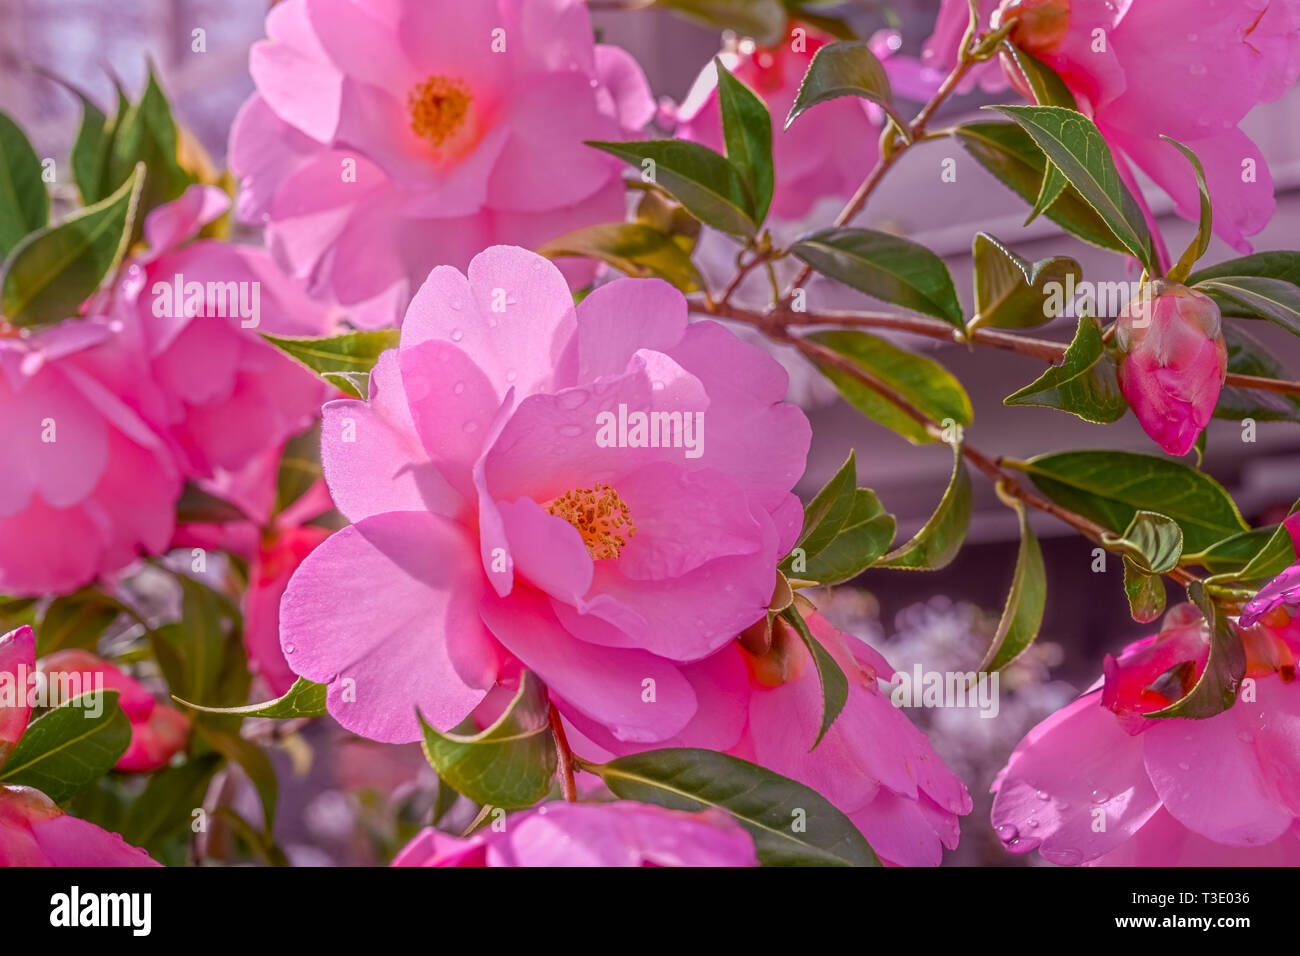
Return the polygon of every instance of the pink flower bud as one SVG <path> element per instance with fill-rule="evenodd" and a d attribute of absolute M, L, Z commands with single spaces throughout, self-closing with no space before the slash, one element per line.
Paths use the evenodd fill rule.
<path fill-rule="evenodd" d="M 1146 432 L 1169 454 L 1181 456 L 1191 450 L 1214 412 L 1227 373 L 1227 353 L 1220 310 L 1209 297 L 1178 284 L 1158 280 L 1125 307 L 1116 324 L 1116 341 L 1124 356 L 1119 368 L 1119 380 L 1122 391 Z"/>
<path fill-rule="evenodd" d="M 28 703 L 26 674 L 34 669 L 34 636 L 30 626 L 23 626 L 0 637 L 0 765 L 5 760 L 23 734 L 30 718 L 30 707 Z"/>
<path fill-rule="evenodd" d="M 1071 16 L 1071 0 L 1004 0 L 993 15 L 991 22 L 995 28 L 1010 22 L 1014 23 L 1009 39 L 1018 47 L 1040 57 L 1055 50 L 1065 39 L 1069 31 Z"/>

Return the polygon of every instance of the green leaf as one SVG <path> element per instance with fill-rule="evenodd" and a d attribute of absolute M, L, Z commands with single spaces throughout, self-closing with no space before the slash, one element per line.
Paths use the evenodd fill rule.
<path fill-rule="evenodd" d="M 1139 570 L 1148 574 L 1162 574 L 1170 572 L 1179 565 L 1183 549 L 1183 533 L 1178 523 L 1166 515 L 1144 510 L 1137 512 L 1122 535 L 1104 535 L 1103 541 L 1108 547 L 1122 551 Z"/>
<path fill-rule="evenodd" d="M 958 126 L 955 131 L 957 139 L 978 162 L 1032 206 L 1043 193 L 1050 163 L 1028 134 L 1016 124 L 1004 122 L 974 122 Z M 1044 212 L 1047 217 L 1074 235 L 1093 244 L 1112 251 L 1125 252 L 1125 248 L 1098 214 L 1073 186 L 1068 186 Z"/>
<path fill-rule="evenodd" d="M 1279 250 L 1258 253 L 1227 261 L 1201 270 L 1191 275 L 1187 281 L 1187 285 L 1196 285 L 1206 280 L 1240 276 L 1249 276 L 1278 279 L 1300 286 L 1300 251 Z"/>
<path fill-rule="evenodd" d="M 723 30 L 732 30 L 741 35 L 754 39 L 759 45 L 768 46 L 774 45 L 782 39 L 786 25 L 786 13 L 780 0 L 654 0 L 657 6 L 669 9 L 710 27 Z"/>
<path fill-rule="evenodd" d="M 104 278 L 118 266 L 128 247 L 145 172 L 142 165 L 118 191 L 101 202 L 83 209 L 56 225 L 48 226 L 29 235 L 15 247 L 7 261 L 0 291 L 0 311 L 12 326 L 26 327 L 52 323 L 75 315 L 82 302 L 96 292 Z"/>
<path fill-rule="evenodd" d="M 873 491 L 857 488 L 855 457 L 852 451 L 845 463 L 812 500 L 805 511 L 804 525 L 795 547 L 779 566 L 784 573 L 823 584 L 832 584 L 850 579 L 863 571 L 888 550 L 896 530 L 895 518 L 884 510 Z"/>
<path fill-rule="evenodd" d="M 398 346 L 400 337 L 399 329 L 352 332 L 326 338 L 296 337 L 283 337 L 262 333 L 263 338 L 332 384 L 355 397 L 365 399 L 368 393 L 368 375 L 382 352 Z"/>
<path fill-rule="evenodd" d="M 321 426 L 318 420 L 311 428 L 287 442 L 281 456 L 277 473 L 277 487 L 274 513 L 279 514 L 303 496 L 323 477 L 320 449 Z"/>
<path fill-rule="evenodd" d="M 884 66 L 864 41 L 841 41 L 824 45 L 817 50 L 801 82 L 797 95 L 785 121 L 784 128 L 788 130 L 798 117 L 814 106 L 844 96 L 853 96 L 868 100 L 884 110 L 905 140 L 910 139 L 910 127 L 895 110 L 889 78 Z"/>
<path fill-rule="evenodd" d="M 1065 411 L 1087 421 L 1100 424 L 1112 423 L 1123 417 L 1129 407 L 1119 387 L 1114 361 L 1106 354 L 1100 325 L 1094 317 L 1080 318 L 1075 338 L 1065 355 L 1061 365 L 1052 367 L 1034 382 L 1005 399 L 1004 404 L 1010 406 L 1045 406 Z"/>
<path fill-rule="evenodd" d="M 1013 579 L 995 635 L 977 671 L 981 673 L 988 673 L 1000 670 L 1011 663 L 1032 645 L 1041 628 L 1046 602 L 1046 572 L 1040 544 L 1032 529 L 1024 503 L 1017 499 L 1003 496 L 1000 491 L 1000 496 L 1017 514 L 1020 532 L 1020 543 Z"/>
<path fill-rule="evenodd" d="M 37 657 L 68 648 L 94 649 L 103 633 L 117 619 L 123 608 L 116 599 L 93 587 L 85 587 L 73 593 L 55 598 L 46 609 L 37 630 Z"/>
<path fill-rule="evenodd" d="M 954 456 L 954 470 L 948 486 L 935 512 L 913 538 L 880 560 L 876 566 L 907 570 L 938 570 L 948 565 L 955 558 L 963 543 L 969 526 L 973 507 L 971 479 L 963 460 L 961 444 L 953 446 Z"/>
<path fill-rule="evenodd" d="M 1185 156 L 1192 165 L 1197 181 L 1200 200 L 1198 231 L 1191 244 L 1168 274 L 1169 280 L 1180 283 L 1184 282 L 1196 264 L 1208 250 L 1213 230 L 1213 208 L 1203 166 L 1199 158 L 1193 150 L 1169 136 L 1161 135 L 1161 139 L 1175 147 Z"/>
<path fill-rule="evenodd" d="M 70 162 L 83 206 L 92 204 L 105 197 L 101 185 L 104 179 L 108 150 L 107 144 L 112 132 L 108 126 L 105 114 L 85 95 L 74 90 L 82 104 L 82 119 L 70 155 Z"/>
<path fill-rule="evenodd" d="M 1056 71 L 1035 56 L 1017 47 L 1008 40 L 1004 40 L 1002 47 L 1002 51 L 1024 78 L 1033 95 L 1036 105 L 1061 107 L 1077 111 L 1077 102 L 1072 92 Z"/>
<path fill-rule="evenodd" d="M 538 248 L 539 254 L 552 258 L 576 256 L 598 259 L 633 277 L 657 277 L 665 280 L 684 293 L 699 292 L 705 285 L 688 252 L 668 233 L 643 223 L 610 223 L 584 227 L 552 240 Z"/>
<path fill-rule="evenodd" d="M 181 587 L 181 618 L 178 636 L 183 665 L 183 682 L 180 688 L 172 687 L 173 693 L 179 693 L 187 699 L 200 700 L 214 699 L 221 678 L 226 639 L 222 624 L 223 609 L 215 593 L 209 588 L 184 575 L 177 577 Z"/>
<path fill-rule="evenodd" d="M 207 753 L 192 758 L 179 766 L 170 766 L 150 775 L 145 789 L 130 804 L 120 832 L 127 843 L 153 852 L 164 842 L 179 831 L 189 832 L 194 820 L 193 811 L 201 807 L 212 778 L 225 762 L 218 753 Z"/>
<path fill-rule="evenodd" d="M 1158 619 L 1164 612 L 1166 605 L 1166 595 L 1163 577 L 1158 574 L 1146 573 L 1131 557 L 1125 556 L 1123 560 L 1124 564 L 1124 589 L 1129 602 L 1132 619 L 1140 623 L 1149 623 Z"/>
<path fill-rule="evenodd" d="M 108 153 L 103 191 L 107 192 L 116 189 L 129 178 L 137 164 L 144 163 L 148 171 L 140 201 L 133 237 L 139 237 L 145 215 L 153 209 L 180 196 L 194 180 L 180 165 L 177 152 L 178 132 L 169 104 L 150 67 L 146 88 L 140 101 L 130 105 L 116 117 L 113 136 Z"/>
<path fill-rule="evenodd" d="M 968 325 L 971 329 L 987 326 L 1002 328 L 1030 328 L 1045 324 L 1059 317 L 1064 312 L 1066 283 L 1071 275 L 1076 281 L 1082 278 L 1082 269 L 1075 259 L 1058 256 L 1034 262 L 1025 260 L 996 238 L 980 231 L 973 241 L 973 252 L 976 313 Z M 1051 282 L 1060 288 L 1056 297 L 1045 287 Z"/>
<path fill-rule="evenodd" d="M 1225 315 L 1244 319 L 1269 321 L 1296 335 L 1300 335 L 1300 287 L 1279 279 L 1245 276 L 1233 276 L 1202 281 L 1196 288 L 1217 302 Z"/>
<path fill-rule="evenodd" d="M 821 795 L 797 782 L 738 758 L 706 749 L 672 748 L 643 752 L 586 768 L 599 775 L 614 795 L 675 810 L 696 811 L 713 808 L 727 812 L 751 834 L 762 866 L 877 866 L 880 862 L 852 821 Z"/>
<path fill-rule="evenodd" d="M 1139 511 L 1154 511 L 1174 519 L 1183 531 L 1185 551 L 1195 552 L 1247 528 L 1233 500 L 1217 481 L 1179 461 L 1148 455 L 1112 450 L 1083 450 L 1038 456 L 1025 463 L 1005 460 L 1004 464 L 1025 471 L 1039 490 L 1051 500 L 1118 534 L 1126 530 Z"/>
<path fill-rule="evenodd" d="M 1249 418 L 1258 421 L 1284 421 L 1300 423 L 1300 397 L 1273 393 L 1229 384 L 1222 389 L 1215 411 L 1215 418 L 1238 421 Z M 1257 341 L 1236 325 L 1225 324 L 1223 329 L 1227 345 L 1229 373 L 1284 380 L 1290 377 L 1289 373 L 1274 357 L 1270 349 Z"/>
<path fill-rule="evenodd" d="M 1245 568 L 1267 547 L 1272 551 L 1272 541 L 1281 525 L 1273 525 L 1234 534 L 1195 554 L 1183 554 L 1182 565 L 1200 565 L 1212 573 L 1225 579 L 1235 579 L 1238 572 Z M 1293 559 L 1286 553 L 1277 556 L 1285 559 L 1276 572 L 1263 576 L 1269 579 L 1287 568 Z"/>
<path fill-rule="evenodd" d="M 678 202 L 661 189 L 648 187 L 636 208 L 635 221 L 667 234 L 674 243 L 686 254 L 691 254 L 696 247 L 701 230 L 701 223 Z"/>
<path fill-rule="evenodd" d="M 1109 147 L 1095 124 L 1081 113 L 1058 106 L 992 106 L 1022 125 L 1051 161 L 1093 207 L 1124 246 L 1153 276 L 1159 273 L 1151 237 L 1139 205 L 1120 177 Z"/>
<path fill-rule="evenodd" d="M 727 158 L 738 171 L 749 192 L 755 222 L 761 224 L 768 214 L 774 189 L 773 147 L 771 117 L 765 104 L 750 88 L 733 76 L 716 56 L 714 62 L 717 73 L 719 101 Z"/>
<path fill-rule="evenodd" d="M 822 693 L 823 703 L 822 718 L 819 730 L 810 750 L 815 749 L 840 713 L 847 702 L 849 691 L 847 677 L 834 658 L 814 636 L 795 605 L 791 603 L 779 614 L 797 633 L 812 657 L 816 668 Z"/>
<path fill-rule="evenodd" d="M 945 320 L 964 333 L 963 312 L 947 267 L 939 257 L 921 245 L 899 237 L 871 230 L 848 227 L 834 227 L 803 237 L 792 246 L 791 252 L 817 271 L 880 300 Z"/>
<path fill-rule="evenodd" d="M 587 145 L 597 148 L 627 162 L 640 170 L 645 180 L 654 182 L 678 200 L 689 211 L 707 225 L 744 238 L 752 238 L 757 232 L 756 212 L 741 174 L 728 159 L 700 144 L 681 140 L 650 140 L 623 143 L 587 141 Z"/>
<path fill-rule="evenodd" d="M 1293 539 L 1286 525 L 1279 525 L 1272 528 L 1266 540 L 1243 565 L 1224 574 L 1216 574 L 1213 580 L 1216 584 L 1226 582 L 1262 582 L 1271 580 L 1295 563 L 1295 547 Z M 1258 544 L 1260 538 L 1267 529 L 1249 533 L 1256 536 L 1246 544 Z M 1219 543 L 1215 550 L 1222 553 L 1223 546 L 1229 545 L 1230 541 Z M 1293 515 L 1300 506 L 1298 502 L 1292 510 Z M 1201 555 L 1197 555 L 1198 563 L 1204 563 Z"/>
<path fill-rule="evenodd" d="M 937 423 L 955 423 L 964 427 L 971 424 L 974 416 L 970 400 L 960 382 L 935 361 L 900 348 L 882 338 L 857 330 L 832 330 L 811 334 L 808 338 L 842 356 Z M 861 413 L 895 431 L 914 444 L 934 442 L 926 427 L 897 403 L 837 366 L 819 360 L 818 367 L 836 386 L 843 396 Z"/>
<path fill-rule="evenodd" d="M 4 258 L 25 236 L 45 226 L 49 216 L 49 196 L 42 178 L 41 162 L 22 130 L 9 116 L 0 111 L 0 259 Z"/>
<path fill-rule="evenodd" d="M 40 790 L 56 802 L 63 801 L 109 771 L 125 752 L 131 740 L 130 724 L 118 701 L 119 693 L 114 689 L 86 693 L 49 711 L 30 724 L 0 771 L 0 784 L 29 786 Z"/>
<path fill-rule="evenodd" d="M 228 760 L 239 765 L 253 784 L 258 794 L 263 810 L 263 832 L 268 836 L 272 833 L 278 799 L 278 782 L 274 768 L 265 751 L 254 742 L 240 736 L 237 732 L 221 730 L 208 725 L 199 724 L 197 730 L 204 742 Z"/>
<path fill-rule="evenodd" d="M 1040 190 L 1025 224 L 1027 226 L 1054 204 L 1070 184 L 1068 180 L 1058 167 L 1048 161 L 1046 166 Z"/>
<path fill-rule="evenodd" d="M 292 687 L 280 698 L 260 703 L 234 707 L 209 707 L 176 697 L 177 702 L 195 710 L 218 714 L 240 715 L 247 717 L 290 719 L 317 717 L 326 714 L 327 685 L 315 683 L 299 676 Z"/>
<path fill-rule="evenodd" d="M 443 734 L 419 717 L 423 732 L 423 748 L 427 759 L 443 781 L 477 803 L 508 809 L 527 808 L 542 799 L 549 792 L 557 767 L 557 754 L 549 723 L 549 704 L 545 686 L 531 672 L 525 671 L 517 693 L 501 717 L 485 730 L 471 735 Z"/>
<path fill-rule="evenodd" d="M 1211 634 L 1208 658 L 1200 678 L 1184 697 L 1161 710 L 1143 715 L 1150 718 L 1169 718 L 1208 719 L 1226 711 L 1235 703 L 1237 690 L 1246 672 L 1247 663 L 1245 649 L 1235 627 L 1221 609 L 1211 601 L 1200 582 L 1196 582 L 1188 587 L 1189 598 L 1198 605 L 1210 624 Z"/>

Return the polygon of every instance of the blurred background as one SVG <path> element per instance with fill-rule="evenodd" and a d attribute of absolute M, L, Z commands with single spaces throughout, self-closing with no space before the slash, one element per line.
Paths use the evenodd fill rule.
<path fill-rule="evenodd" d="M 106 107 L 112 103 L 114 77 L 136 94 L 152 61 L 181 124 L 193 132 L 220 165 L 232 117 L 253 88 L 247 72 L 248 46 L 263 36 L 264 0 L 0 0 L 0 107 L 25 127 L 39 154 L 64 162 L 79 121 L 78 99 L 40 71 L 50 70 Z M 1092 573 L 1092 544 L 1036 514 L 1048 570 L 1048 612 L 1037 648 L 1004 676 L 999 717 L 982 719 L 976 710 L 912 712 L 977 799 L 954 863 L 1025 863 L 1001 851 L 987 824 L 987 785 L 1023 732 L 1099 676 L 1102 658 L 1150 629 L 1132 622 L 1121 590 L 1121 563 L 1112 558 L 1105 573 Z M 937 574 L 874 572 L 824 598 L 830 618 L 876 645 L 898 669 L 965 670 L 975 667 L 995 626 L 1015 564 L 1017 530 L 1015 518 L 977 475 L 975 514 L 968 543 L 956 562 Z M 1031 260 L 1061 254 L 1077 258 L 1091 281 L 1131 279 L 1122 260 L 1064 235 L 1045 217 L 1024 228 L 1027 208 L 958 147 L 943 140 L 921 144 L 888 178 L 857 223 L 910 236 L 944 256 L 970 310 L 970 242 L 978 230 L 990 231 Z M 280 828 L 295 862 L 362 861 L 380 847 L 365 833 L 390 829 L 428 782 L 417 751 L 386 762 L 364 744 L 347 744 L 298 781 L 306 805 L 285 794 Z M 814 443 L 801 493 L 813 493 L 855 448 L 861 485 L 871 487 L 899 518 L 900 540 L 925 522 L 941 495 L 951 469 L 951 454 L 945 446 L 914 447 L 844 406 L 810 368 L 795 366 L 792 394 L 806 405 L 814 423 Z M 1002 399 L 1043 372 L 1040 362 L 991 349 L 973 351 L 903 336 L 899 344 L 932 351 L 968 388 L 977 414 L 967 438 L 987 454 L 1022 458 L 1066 448 L 1111 447 L 1156 453 L 1132 416 L 1106 429 L 1049 409 L 1002 406 Z M 1300 426 L 1286 422 L 1259 422 L 1256 443 L 1245 444 L 1237 422 L 1214 422 L 1209 431 L 1205 469 L 1229 488 L 1252 524 L 1277 520 L 1300 495 Z M 641 62 L 657 95 L 679 101 L 719 46 L 719 35 L 661 10 L 595 13 L 602 40 L 626 47 Z M 1257 249 L 1296 248 L 1300 238 L 1300 92 L 1294 88 L 1284 99 L 1258 108 L 1242 125 L 1268 158 L 1276 184 L 1278 211 L 1271 225 L 1254 240 Z M 887 28 L 901 32 L 904 54 L 918 55 L 938 9 L 938 0 L 858 0 L 840 5 L 862 37 Z M 1170 248 L 1184 248 L 1194 227 L 1173 215 L 1168 197 L 1143 183 Z M 1300 339 L 1256 322 L 1250 329 L 1294 375 L 1300 375 Z M 849 289 L 813 284 L 809 300 L 816 306 L 844 308 L 862 304 Z M 977 93 L 949 103 L 941 115 L 950 123 L 994 100 Z M 1035 333 L 1068 341 L 1074 324 L 1068 319 Z M 956 183 L 940 182 L 938 169 L 950 157 L 957 165 Z M 1237 255 L 1216 239 L 1206 264 Z M 828 222 L 840 203 L 815 210 L 809 221 Z M 195 29 L 204 30 L 205 52 L 193 51 Z M 719 261 L 730 261 L 724 241 Z"/>

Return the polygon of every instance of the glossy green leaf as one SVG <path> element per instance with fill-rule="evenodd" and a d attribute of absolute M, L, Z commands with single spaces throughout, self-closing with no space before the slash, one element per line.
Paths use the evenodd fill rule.
<path fill-rule="evenodd" d="M 973 506 L 971 478 L 964 462 L 960 445 L 955 445 L 954 450 L 954 469 L 948 486 L 935 512 L 922 528 L 906 543 L 888 554 L 878 562 L 876 566 L 907 570 L 938 570 L 948 565 L 955 558 L 963 543 L 969 527 Z"/>
<path fill-rule="evenodd" d="M 1003 53 L 1010 62 L 1012 67 L 1020 72 L 1033 95 L 1036 104 L 1042 106 L 1054 106 L 1077 110 L 1077 101 L 1068 86 L 1053 69 L 1041 60 L 1006 40 L 1001 47 Z"/>
<path fill-rule="evenodd" d="M 779 614 L 796 632 L 812 657 L 818 676 L 823 699 L 822 718 L 818 733 L 809 751 L 815 749 L 847 703 L 849 688 L 847 677 L 834 658 L 811 632 L 796 606 L 792 603 Z"/>
<path fill-rule="evenodd" d="M 1123 246 L 1153 274 L 1158 272 L 1151 236 L 1137 201 L 1120 177 L 1109 147 L 1094 123 L 1081 113 L 1058 106 L 999 106 L 993 108 L 1009 116 L 1025 129 L 1050 160 L 1093 207 Z"/>
<path fill-rule="evenodd" d="M 791 246 L 791 252 L 818 272 L 883 301 L 945 320 L 964 333 L 963 312 L 947 267 L 937 255 L 919 244 L 886 233 L 851 227 L 834 227 L 804 237 Z"/>
<path fill-rule="evenodd" d="M 779 42 L 784 35 L 786 24 L 786 12 L 780 0 L 654 0 L 657 6 L 672 10 L 712 28 L 734 31 L 738 34 L 752 38 L 760 45 L 771 46 Z"/>
<path fill-rule="evenodd" d="M 998 671 L 1010 664 L 1030 647 L 1040 631 L 1046 603 L 1046 571 L 1040 544 L 1030 524 L 1025 505 L 1017 499 L 1003 496 L 1003 500 L 1016 511 L 1019 525 L 1020 541 L 1013 579 L 995 635 L 977 671 L 984 673 Z"/>
<path fill-rule="evenodd" d="M 1176 520 L 1183 533 L 1185 551 L 1196 552 L 1248 527 L 1230 496 L 1216 480 L 1181 462 L 1166 458 L 1113 450 L 1083 450 L 1038 456 L 1027 462 L 1003 461 L 1007 466 L 1022 469 L 1046 497 L 1118 534 L 1127 529 L 1139 511 L 1153 511 Z"/>
<path fill-rule="evenodd" d="M 1060 409 L 1092 423 L 1109 424 L 1122 418 L 1129 407 L 1120 389 L 1114 361 L 1106 354 L 1100 325 L 1095 318 L 1082 318 L 1079 323 L 1075 338 L 1065 355 L 1061 365 L 1051 367 L 1039 379 L 1005 399 L 1003 404 L 1011 406 L 1041 406 Z"/>
<path fill-rule="evenodd" d="M 1194 151 L 1171 137 L 1162 135 L 1161 139 L 1178 149 L 1188 160 L 1192 166 L 1197 180 L 1200 203 L 1198 230 L 1192 242 L 1179 260 L 1169 272 L 1168 277 L 1173 282 L 1184 282 L 1191 273 L 1197 263 L 1208 250 L 1213 231 L 1213 209 L 1205 172 L 1201 161 Z"/>
<path fill-rule="evenodd" d="M 279 514 L 309 491 L 323 476 L 320 447 L 321 426 L 318 420 L 311 428 L 287 442 L 281 455 L 277 475 L 277 486 L 274 513 Z"/>
<path fill-rule="evenodd" d="M 38 657 L 68 648 L 76 648 L 94 650 L 99 639 L 122 611 L 122 605 L 113 597 L 94 587 L 86 587 L 72 593 L 55 598 L 47 607 L 36 630 Z"/>
<path fill-rule="evenodd" d="M 598 259 L 633 277 L 657 277 L 665 280 L 684 293 L 699 292 L 705 284 L 690 256 L 670 234 L 643 223 L 610 223 L 584 227 L 543 244 L 537 251 L 550 258 L 577 256 Z"/>
<path fill-rule="evenodd" d="M 1238 422 L 1248 418 L 1258 421 L 1284 421 L 1300 423 L 1300 397 L 1273 393 L 1229 384 L 1222 389 L 1215 411 L 1215 417 Z M 1235 324 L 1227 323 L 1223 329 L 1227 345 L 1229 373 L 1284 380 L 1291 378 L 1289 371 L 1276 360 L 1271 349 L 1256 340 Z"/>
<path fill-rule="evenodd" d="M 741 175 L 751 197 L 754 221 L 760 225 L 768 214 L 774 190 L 773 146 L 771 117 L 765 104 L 758 96 L 724 67 L 718 57 L 714 60 L 717 73 L 719 102 L 727 158 Z"/>
<path fill-rule="evenodd" d="M 26 236 L 44 226 L 48 223 L 50 201 L 42 176 L 41 162 L 21 128 L 7 115 L 0 111 L 0 261 Z"/>
<path fill-rule="evenodd" d="M 145 172 L 143 165 L 119 190 L 101 202 L 81 210 L 56 225 L 48 226 L 29 235 L 14 248 L 7 261 L 0 291 L 0 309 L 11 326 L 28 327 L 52 323 L 75 315 L 82 302 L 96 292 L 103 281 L 119 264 L 128 246 Z"/>
<path fill-rule="evenodd" d="M 464 795 L 481 804 L 510 809 L 528 807 L 542 799 L 550 790 L 557 766 L 557 754 L 549 723 L 549 704 L 546 688 L 534 674 L 525 670 L 517 693 L 500 718 L 483 731 L 469 735 L 440 732 L 421 718 L 424 754 L 442 780 Z"/>
<path fill-rule="evenodd" d="M 1035 205 L 1044 188 L 1044 180 L 1050 163 L 1031 137 L 1018 124 L 1003 122 L 973 122 L 957 126 L 955 135 L 964 148 L 986 169 L 1030 204 Z M 1073 186 L 1068 186 L 1044 212 L 1048 218 L 1079 238 L 1111 251 L 1126 252 L 1125 248 L 1099 215 Z"/>
<path fill-rule="evenodd" d="M 757 231 L 756 213 L 743 179 L 737 168 L 723 156 L 697 143 L 680 140 L 650 140 L 623 143 L 588 141 L 588 145 L 608 153 L 636 167 L 646 180 L 654 182 L 682 203 L 685 208 L 707 225 L 744 238 L 753 237 Z"/>
<path fill-rule="evenodd" d="M 676 810 L 695 811 L 714 808 L 727 812 L 752 835 L 761 865 L 770 866 L 878 866 L 879 860 L 854 824 L 824 797 L 800 783 L 733 756 L 702 749 L 676 748 L 642 752 L 587 769 L 598 774 L 615 795 Z"/>
<path fill-rule="evenodd" d="M 115 118 L 112 141 L 109 145 L 102 192 L 108 192 L 116 189 L 129 178 L 137 164 L 144 163 L 148 171 L 141 195 L 134 236 L 139 237 L 144 218 L 149 211 L 180 196 L 194 179 L 181 167 L 178 158 L 178 132 L 171 108 L 151 69 L 145 90 L 140 100 L 130 105 Z"/>
<path fill-rule="evenodd" d="M 1237 318 L 1268 321 L 1296 335 L 1300 335 L 1300 287 L 1280 279 L 1246 276 L 1233 276 L 1202 281 L 1196 288 L 1217 302 L 1225 315 Z"/>
<path fill-rule="evenodd" d="M 1262 582 L 1270 580 L 1283 572 L 1295 562 L 1295 542 L 1289 530 L 1284 524 L 1275 526 L 1267 538 L 1239 568 L 1234 568 L 1225 573 L 1215 575 L 1214 582 Z M 1251 533 L 1254 537 L 1246 541 L 1247 545 L 1257 545 L 1267 528 Z M 1224 548 L 1233 542 L 1222 542 L 1213 549 L 1221 554 Z M 1300 502 L 1291 511 L 1300 510 Z"/>
<path fill-rule="evenodd" d="M 118 702 L 118 690 L 102 690 L 84 694 L 47 712 L 30 724 L 0 771 L 0 784 L 28 786 L 38 789 L 57 802 L 63 801 L 109 771 L 126 750 L 131 740 L 131 726 Z"/>
<path fill-rule="evenodd" d="M 1195 285 L 1206 280 L 1239 276 L 1250 276 L 1276 279 L 1300 285 L 1300 251 L 1286 250 L 1277 250 L 1257 253 L 1210 266 L 1193 273 L 1187 280 L 1187 285 Z"/>
<path fill-rule="evenodd" d="M 1194 554 L 1185 553 L 1181 563 L 1185 565 L 1200 565 L 1215 575 L 1231 575 L 1247 567 L 1263 549 L 1269 546 L 1280 525 L 1272 525 L 1232 535 Z M 1283 564 L 1278 573 L 1289 565 Z"/>
<path fill-rule="evenodd" d="M 811 334 L 808 338 L 845 358 L 936 423 L 954 423 L 963 427 L 972 424 L 973 412 L 969 397 L 957 379 L 935 361 L 900 348 L 877 336 L 857 330 L 832 330 Z M 818 361 L 818 367 L 832 381 L 843 396 L 861 413 L 898 433 L 916 445 L 935 441 L 925 427 L 895 401 L 872 388 L 850 373 L 826 361 Z"/>
<path fill-rule="evenodd" d="M 280 698 L 260 703 L 234 707 L 210 707 L 176 697 L 177 702 L 195 710 L 218 714 L 240 715 L 248 717 L 286 719 L 309 718 L 327 714 L 326 703 L 327 685 L 315 683 L 298 676 L 292 687 Z"/>
<path fill-rule="evenodd" d="M 1070 184 L 1068 179 L 1060 169 L 1049 161 L 1046 166 L 1043 179 L 1039 191 L 1025 225 L 1029 225 L 1056 202 Z"/>
<path fill-rule="evenodd" d="M 398 345 L 400 338 L 400 331 L 394 329 L 352 332 L 326 338 L 294 337 L 281 337 L 262 332 L 263 338 L 331 383 L 356 397 L 365 399 L 368 393 L 368 376 L 381 353 Z"/>
<path fill-rule="evenodd" d="M 815 54 L 806 71 L 783 128 L 789 129 L 798 117 L 814 106 L 844 96 L 853 96 L 870 101 L 883 109 L 894 121 L 895 126 L 905 139 L 910 138 L 909 126 L 896 111 L 888 74 L 866 41 L 841 41 L 823 45 Z"/>
<path fill-rule="evenodd" d="M 102 190 L 108 153 L 107 142 L 112 132 L 105 114 L 84 94 L 74 91 L 82 102 L 82 117 L 78 132 L 70 153 L 70 162 L 75 180 L 83 205 L 90 205 L 102 199 L 107 194 Z"/>
<path fill-rule="evenodd" d="M 1165 708 L 1143 715 L 1152 718 L 1172 718 L 1207 719 L 1222 713 L 1233 706 L 1239 686 L 1246 673 L 1247 659 L 1240 635 L 1223 610 L 1211 601 L 1199 581 L 1188 587 L 1189 598 L 1198 605 L 1210 624 L 1210 649 L 1205 667 L 1198 681 L 1184 697 Z"/>
<path fill-rule="evenodd" d="M 894 516 L 885 512 L 874 492 L 857 487 L 854 454 L 850 452 L 849 458 L 837 473 L 813 499 L 806 510 L 803 529 L 794 550 L 781 564 L 782 571 L 789 575 L 823 584 L 833 584 L 851 579 L 872 565 L 892 544 L 896 528 Z"/>
<path fill-rule="evenodd" d="M 1183 549 L 1183 538 L 1182 529 L 1176 521 L 1162 514 L 1144 510 L 1137 512 L 1122 535 L 1106 535 L 1102 540 L 1108 547 L 1122 551 L 1140 570 L 1149 574 L 1166 574 L 1179 565 Z"/>
<path fill-rule="evenodd" d="M 1068 280 L 1072 275 L 1075 281 L 1082 279 L 1082 269 L 1075 259 L 1058 256 L 1034 262 L 1025 260 L 996 238 L 980 231 L 976 236 L 972 245 L 976 313 L 969 323 L 971 329 L 987 326 L 1002 328 L 1030 328 L 1048 323 L 1063 314 Z M 1054 282 L 1058 288 L 1047 288 Z"/>

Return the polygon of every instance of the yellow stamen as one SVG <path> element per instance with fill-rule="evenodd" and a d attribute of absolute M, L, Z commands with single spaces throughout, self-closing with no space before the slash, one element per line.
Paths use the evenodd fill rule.
<path fill-rule="evenodd" d="M 629 507 L 609 484 L 598 483 L 592 487 L 573 489 L 551 500 L 545 507 L 548 512 L 567 521 L 579 531 L 593 560 L 617 558 L 637 528 L 632 524 Z"/>
<path fill-rule="evenodd" d="M 472 96 L 464 81 L 436 74 L 414 87 L 408 95 L 408 107 L 411 117 L 411 129 L 419 136 L 425 139 L 435 147 L 440 147 L 459 132 L 467 117 L 472 101 Z"/>

